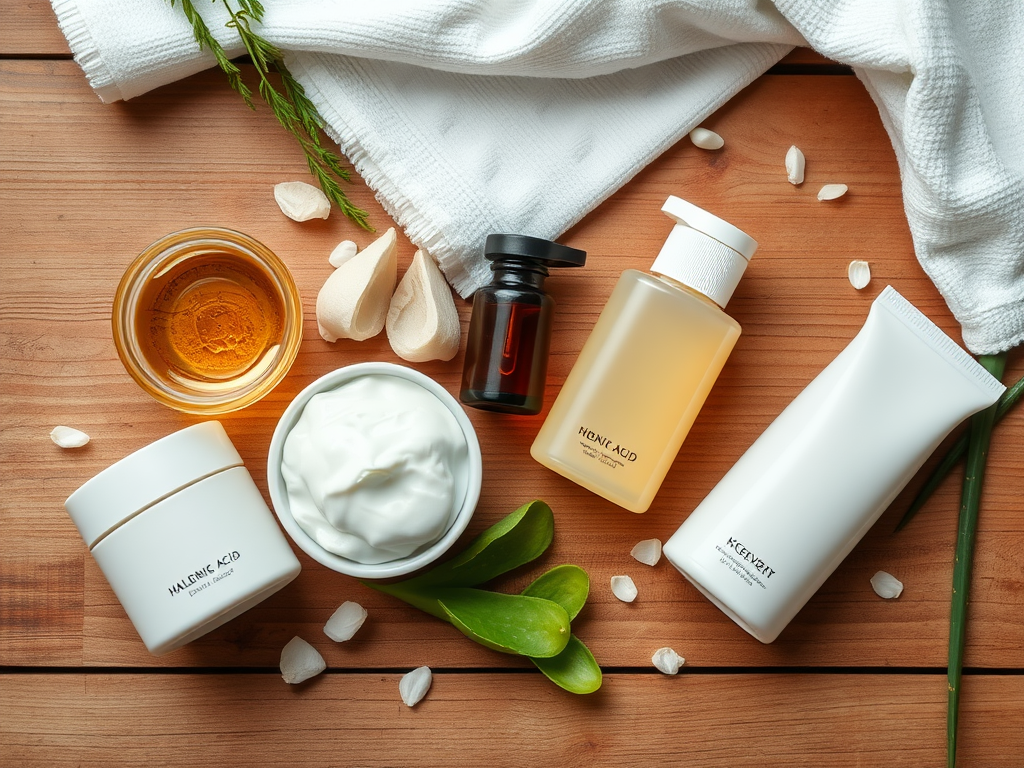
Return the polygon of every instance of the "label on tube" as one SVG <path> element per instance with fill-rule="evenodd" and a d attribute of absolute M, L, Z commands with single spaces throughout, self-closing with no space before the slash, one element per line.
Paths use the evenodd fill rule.
<path fill-rule="evenodd" d="M 772 642 L 870 528 L 944 438 L 960 421 L 994 403 L 1006 388 L 889 285 L 874 302 L 862 330 L 823 372 L 782 412 L 716 486 L 665 545 L 664 554 L 683 575 L 750 634 L 766 644 Z"/>

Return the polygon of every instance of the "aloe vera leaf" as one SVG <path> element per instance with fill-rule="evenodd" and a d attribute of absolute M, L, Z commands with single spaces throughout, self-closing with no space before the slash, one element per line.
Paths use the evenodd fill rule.
<path fill-rule="evenodd" d="M 598 690 L 602 683 L 602 671 L 588 647 L 576 636 L 572 635 L 564 650 L 556 656 L 548 658 L 531 658 L 533 662 L 544 675 L 558 686 L 572 693 L 579 694 L 589 694 Z"/>
<path fill-rule="evenodd" d="M 962 663 L 966 632 L 966 613 L 980 500 L 992 428 L 999 403 L 972 416 L 969 443 L 962 493 L 956 552 L 954 564 L 948 663 L 947 766 L 955 768 L 958 718 L 962 671 Z M 996 355 L 979 356 L 979 361 L 995 378 L 1001 378 L 1005 367 L 1006 353 Z"/>
<path fill-rule="evenodd" d="M 470 638 L 489 648 L 507 653 L 543 658 L 556 656 L 565 648 L 571 635 L 569 618 L 564 608 L 549 600 L 519 595 L 511 595 L 468 588 L 441 589 L 437 594 L 438 603 L 447 614 L 449 621 Z"/>
<path fill-rule="evenodd" d="M 448 616 L 438 603 L 435 595 L 428 589 L 419 589 L 407 586 L 408 582 L 401 582 L 390 584 L 384 584 L 367 581 L 360 581 L 363 585 L 400 599 L 421 610 L 444 621 L 449 621 Z"/>
<path fill-rule="evenodd" d="M 947 452 L 940 463 L 932 472 L 913 500 L 907 511 L 897 525 L 894 532 L 902 530 L 925 504 L 946 477 L 967 452 L 971 430 L 967 429 Z M 999 423 L 1024 395 L 1024 376 L 1005 391 L 996 404 L 995 423 Z"/>
<path fill-rule="evenodd" d="M 411 589 L 420 590 L 424 588 L 477 586 L 537 558 L 550 546 L 554 533 L 554 518 L 550 507 L 543 501 L 535 500 L 524 505 L 482 533 L 459 555 L 421 575 L 401 582 Z"/>
<path fill-rule="evenodd" d="M 589 593 L 589 576 L 583 569 L 575 565 L 567 564 L 554 567 L 542 575 L 522 591 L 521 595 L 536 597 L 550 600 L 562 606 L 568 614 L 570 621 L 574 620 L 585 603 Z"/>

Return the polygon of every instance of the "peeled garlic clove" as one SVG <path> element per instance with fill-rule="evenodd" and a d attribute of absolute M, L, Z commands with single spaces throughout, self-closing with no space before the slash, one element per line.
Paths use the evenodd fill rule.
<path fill-rule="evenodd" d="M 722 137 L 713 131 L 699 127 L 692 130 L 689 134 L 690 139 L 695 146 L 707 150 L 716 150 L 724 147 L 724 141 Z"/>
<path fill-rule="evenodd" d="M 324 626 L 324 633 L 333 640 L 337 642 L 345 642 L 352 638 L 364 623 L 368 615 L 367 611 L 358 603 L 346 601 L 337 609 Z"/>
<path fill-rule="evenodd" d="M 848 278 L 853 287 L 858 290 L 865 288 L 869 284 L 871 277 L 869 262 L 862 260 L 852 260 L 848 267 Z"/>
<path fill-rule="evenodd" d="M 319 674 L 326 669 L 326 664 L 323 658 L 315 648 L 297 635 L 290 640 L 282 650 L 280 660 L 280 671 L 285 682 L 291 684 L 298 684 Z"/>
<path fill-rule="evenodd" d="M 878 571 L 871 577 L 870 582 L 875 593 L 879 596 L 886 599 L 891 599 L 899 597 L 903 590 L 904 585 L 900 581 L 890 574 L 884 571 Z"/>
<path fill-rule="evenodd" d="M 51 430 L 50 435 L 51 439 L 55 444 L 64 449 L 81 447 L 87 444 L 90 439 L 89 435 L 79 430 L 65 426 L 57 426 Z"/>
<path fill-rule="evenodd" d="M 274 196 L 277 203 L 284 214 L 298 223 L 316 218 L 327 219 L 330 212 L 330 202 L 322 191 L 318 188 L 306 183 L 297 181 L 280 183 L 274 186 Z"/>
<path fill-rule="evenodd" d="M 341 338 L 349 338 L 359 341 L 372 337 L 383 329 L 388 312 L 389 300 L 397 278 L 396 233 L 391 227 L 387 232 L 356 255 L 344 263 L 328 278 L 317 297 L 316 314 L 320 335 L 331 343 Z"/>
<path fill-rule="evenodd" d="M 355 242 L 350 240 L 344 240 L 338 244 L 329 256 L 329 261 L 332 266 L 337 268 L 354 257 L 357 253 L 357 246 Z"/>
<path fill-rule="evenodd" d="M 671 648 L 664 647 L 657 650 L 652 657 L 652 663 L 658 670 L 667 675 L 673 675 L 677 674 L 681 665 L 685 663 L 685 659 L 681 657 Z"/>
<path fill-rule="evenodd" d="M 805 157 L 801 150 L 793 144 L 787 152 L 785 160 L 785 165 L 789 182 L 794 185 L 799 185 L 803 183 L 805 170 Z"/>
<path fill-rule="evenodd" d="M 410 362 L 424 362 L 430 360 L 451 360 L 458 352 L 460 340 L 460 328 L 458 316 L 449 286 L 432 258 L 419 249 L 391 300 L 386 322 L 387 335 L 393 349 L 398 356 Z"/>
<path fill-rule="evenodd" d="M 819 191 L 816 198 L 820 201 L 834 200 L 846 194 L 848 190 L 848 186 L 844 184 L 829 184 L 823 186 Z"/>
<path fill-rule="evenodd" d="M 404 675 L 400 680 L 399 689 L 402 700 L 407 706 L 412 707 L 421 701 L 431 686 L 432 680 L 432 674 L 430 668 L 426 666 L 422 666 Z"/>
<path fill-rule="evenodd" d="M 633 580 L 627 575 L 612 576 L 610 581 L 611 585 L 611 589 L 615 597 L 624 602 L 631 603 L 636 599 L 638 592 Z"/>
<path fill-rule="evenodd" d="M 630 553 L 632 557 L 642 563 L 652 566 L 656 565 L 660 561 L 662 554 L 662 543 L 658 538 L 639 541 L 633 548 Z"/>

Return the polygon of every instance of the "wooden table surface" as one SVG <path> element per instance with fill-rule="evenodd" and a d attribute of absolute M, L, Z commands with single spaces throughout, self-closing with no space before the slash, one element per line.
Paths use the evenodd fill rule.
<path fill-rule="evenodd" d="M 605 669 L 604 687 L 589 698 L 563 693 L 522 660 L 483 649 L 439 621 L 300 556 L 304 572 L 289 587 L 224 627 L 163 658 L 149 656 L 61 505 L 78 485 L 136 448 L 199 420 L 157 405 L 133 383 L 114 354 L 109 319 L 112 294 L 125 267 L 142 248 L 168 232 L 205 223 L 239 229 L 263 241 L 289 264 L 304 299 L 305 339 L 291 374 L 265 401 L 221 419 L 265 495 L 265 459 L 274 423 L 297 392 L 326 371 L 364 360 L 398 361 L 384 338 L 328 344 L 316 334 L 315 295 L 330 271 L 326 256 L 341 239 L 372 240 L 335 212 L 327 222 L 294 223 L 279 214 L 270 189 L 278 181 L 307 179 L 300 153 L 264 108 L 253 115 L 212 71 L 124 103 L 101 105 L 70 56 L 47 2 L 2 0 L 0 8 L 0 760 L 3 766 L 189 765 L 312 766 L 722 766 L 933 766 L 944 764 L 948 617 L 959 488 L 952 478 L 904 533 L 891 534 L 917 482 L 902 495 L 774 644 L 760 645 L 704 599 L 664 561 L 650 569 L 627 554 L 641 538 L 667 538 L 774 417 L 852 339 L 881 288 L 891 283 L 958 341 L 960 328 L 914 258 L 893 151 L 866 90 L 849 72 L 799 50 L 704 123 L 726 137 L 725 149 L 709 154 L 682 140 L 562 238 L 589 253 L 587 269 L 548 280 L 558 304 L 546 397 L 552 401 L 622 269 L 647 269 L 671 225 L 658 208 L 673 193 L 719 213 L 762 244 L 728 308 L 745 331 L 649 513 L 637 516 L 612 506 L 533 462 L 527 451 L 541 421 L 471 411 L 485 457 L 482 498 L 467 536 L 474 535 L 528 499 L 545 498 L 556 512 L 556 542 L 541 561 L 497 586 L 521 587 L 545 565 L 576 562 L 592 576 L 592 597 L 574 627 Z M 994 437 L 977 542 L 961 718 L 961 766 L 1020 766 L 1024 757 L 1024 454 L 1023 410 L 1000 424 Z M 319 648 L 329 671 L 298 687 L 283 684 L 277 669 L 281 647 L 296 634 Z M 324 621 L 346 599 L 364 604 L 371 616 L 355 640 L 336 645 L 321 632 Z M 414 710 L 399 701 L 398 679 L 424 663 L 434 670 L 433 688 Z M 86 449 L 62 452 L 47 436 L 57 423 L 81 428 L 93 437 Z M 872 592 L 868 577 L 883 568 L 907 585 L 900 599 L 884 602 Z M 799 189 L 787 183 L 782 157 L 793 143 L 807 156 L 807 181 Z M 664 645 L 687 657 L 682 673 L 669 678 L 652 669 L 651 653 Z M 457 393 L 462 353 L 453 360 L 415 366 Z M 634 605 L 616 601 L 607 583 L 617 573 L 630 573 L 640 590 Z M 391 223 L 364 184 L 350 191 L 380 231 Z M 858 293 L 845 278 L 852 258 L 871 262 L 873 282 Z M 814 194 L 827 181 L 850 185 L 845 199 L 819 204 Z M 1024 358 L 1013 354 L 1006 378 L 1024 373 Z M 415 248 L 401 239 L 400 269 L 407 267 Z M 469 305 L 456 300 L 465 332 Z"/>

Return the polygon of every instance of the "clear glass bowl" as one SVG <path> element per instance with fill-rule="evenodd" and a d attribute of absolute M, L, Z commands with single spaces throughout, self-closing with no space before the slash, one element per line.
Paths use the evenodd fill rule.
<path fill-rule="evenodd" d="M 283 379 L 297 355 L 302 335 L 302 310 L 300 296 L 288 268 L 270 249 L 247 235 L 223 228 L 201 227 L 171 233 L 145 249 L 127 269 L 116 291 L 111 318 L 115 347 L 127 371 L 144 390 L 162 404 L 187 413 L 213 415 L 239 410 L 261 399 Z"/>

